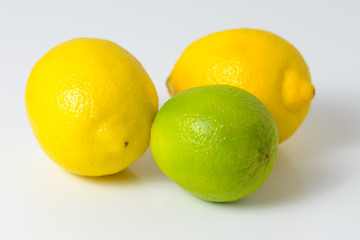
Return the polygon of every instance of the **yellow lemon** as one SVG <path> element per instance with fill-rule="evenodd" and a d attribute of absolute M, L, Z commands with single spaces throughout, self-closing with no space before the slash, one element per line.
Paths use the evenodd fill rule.
<path fill-rule="evenodd" d="M 25 94 L 26 107 L 29 120 L 34 133 L 42 148 L 53 161 L 65 169 L 76 174 L 90 176 L 98 176 L 116 173 L 126 168 L 143 154 L 149 145 L 151 125 L 158 109 L 158 98 L 154 85 L 145 70 L 135 57 L 112 41 L 90 38 L 78 38 L 59 44 L 42 57 L 33 68 L 27 83 Z"/>
<path fill-rule="evenodd" d="M 311 78 L 307 64 L 297 49 L 284 39 L 270 32 L 252 29 L 234 29 L 211 34 L 194 42 L 185 50 L 176 64 L 167 81 L 168 90 L 172 96 L 187 89 L 199 86 L 220 84 L 231 85 L 244 89 L 253 94 L 261 100 L 271 113 L 277 125 L 279 133 L 279 142 L 283 142 L 293 134 L 303 121 L 310 107 L 310 103 L 315 94 L 315 89 L 311 82 Z"/>

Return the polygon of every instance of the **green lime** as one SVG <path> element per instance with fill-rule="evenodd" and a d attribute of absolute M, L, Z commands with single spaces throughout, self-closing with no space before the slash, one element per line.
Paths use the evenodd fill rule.
<path fill-rule="evenodd" d="M 250 194 L 259 188 L 271 173 L 277 158 L 278 132 L 274 120 L 264 105 L 256 97 L 242 89 L 230 86 L 220 85 L 193 88 L 180 93 L 166 102 L 157 115 L 152 127 L 150 145 L 153 156 L 159 167 L 167 176 L 187 191 L 204 200 L 216 202 L 228 202 L 237 200 Z"/>

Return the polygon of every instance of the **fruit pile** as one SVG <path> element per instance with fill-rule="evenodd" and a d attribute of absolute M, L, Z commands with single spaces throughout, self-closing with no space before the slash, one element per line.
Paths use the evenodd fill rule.
<path fill-rule="evenodd" d="M 158 112 L 158 97 L 152 81 L 138 60 L 127 51 L 111 41 L 91 38 L 78 38 L 59 44 L 42 57 L 32 69 L 26 88 L 25 97 L 27 114 L 35 136 L 46 154 L 58 165 L 75 174 L 87 176 L 102 176 L 116 173 L 126 168 L 143 154 L 150 144 L 151 151 L 158 166 L 168 177 L 190 193 L 204 200 L 216 202 L 234 201 L 249 195 L 260 187 L 271 173 L 276 161 L 278 143 L 287 140 L 300 126 L 308 111 L 315 92 L 307 65 L 298 51 L 290 43 L 276 35 L 262 30 L 246 29 L 235 29 L 212 34 L 194 42 L 186 49 L 177 62 L 166 83 L 171 97 Z"/>

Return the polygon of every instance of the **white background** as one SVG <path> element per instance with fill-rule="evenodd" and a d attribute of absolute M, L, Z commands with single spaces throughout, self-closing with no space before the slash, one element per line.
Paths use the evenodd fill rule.
<path fill-rule="evenodd" d="M 206 239 L 360 239 L 359 227 L 360 219 L 360 70 L 360 1 L 306 1 L 194 1 L 86 1 L 64 0 L 55 2 L 47 1 L 0 1 L 0 199 L 0 239 Z M 76 176 L 66 172 L 54 164 L 41 150 L 32 133 L 25 113 L 24 100 L 25 85 L 32 67 L 40 57 L 57 44 L 76 37 L 94 37 L 112 40 L 128 50 L 140 60 L 153 80 L 159 95 L 161 106 L 169 97 L 165 85 L 165 81 L 177 59 L 188 44 L 205 35 L 222 30 L 243 27 L 259 28 L 277 33 L 295 45 L 303 55 L 310 67 L 317 94 L 306 120 L 295 135 L 279 147 L 278 162 L 272 174 L 259 190 L 246 198 L 230 204 L 217 204 L 204 202 L 188 194 L 164 176 L 157 167 L 149 151 L 129 168 L 120 174 L 101 178 L 88 178 Z"/>

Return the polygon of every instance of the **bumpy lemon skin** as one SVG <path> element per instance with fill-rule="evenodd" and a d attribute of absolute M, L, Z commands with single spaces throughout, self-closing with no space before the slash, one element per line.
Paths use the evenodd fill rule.
<path fill-rule="evenodd" d="M 190 88 L 200 86 L 221 84 L 230 85 L 244 89 L 258 97 L 266 106 L 276 121 L 279 132 L 279 142 L 283 142 L 293 135 L 306 116 L 310 107 L 310 102 L 315 94 L 315 89 L 311 82 L 311 78 L 308 66 L 298 50 L 286 40 L 274 34 L 263 30 L 249 29 L 244 28 L 223 31 L 211 34 L 196 41 L 189 45 L 176 63 L 167 81 L 167 86 L 171 96 Z"/>
<path fill-rule="evenodd" d="M 78 175 L 95 176 L 114 174 L 124 169 L 141 156 L 145 151 L 149 144 L 151 126 L 158 109 L 158 97 L 153 83 L 139 61 L 127 51 L 111 41 L 91 38 L 78 38 L 59 44 L 43 56 L 36 64 L 32 70 L 25 91 L 25 102 L 28 117 L 35 136 L 46 154 L 57 164 L 67 170 Z"/>

